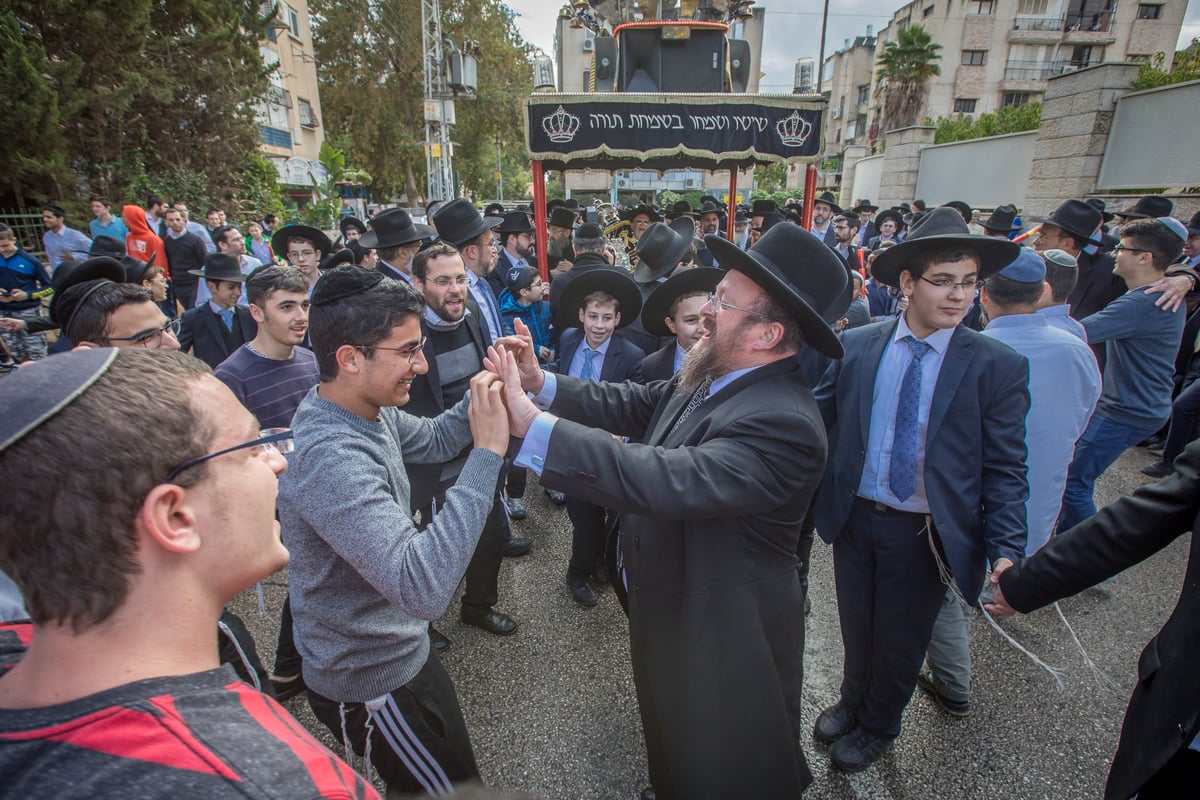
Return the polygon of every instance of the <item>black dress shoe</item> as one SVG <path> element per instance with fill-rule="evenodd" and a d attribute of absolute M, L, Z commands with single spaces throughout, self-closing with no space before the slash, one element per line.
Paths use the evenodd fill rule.
<path fill-rule="evenodd" d="M 1142 473 L 1148 476 L 1159 479 L 1164 478 L 1170 475 L 1174 472 L 1173 462 L 1169 462 L 1161 459 L 1140 470 Z"/>
<path fill-rule="evenodd" d="M 595 562 L 593 574 L 593 578 L 596 584 L 601 585 L 606 585 L 610 583 L 610 578 L 607 563 L 603 557 L 598 557 Z"/>
<path fill-rule="evenodd" d="M 504 545 L 503 556 L 511 558 L 523 556 L 527 554 L 531 551 L 533 542 L 532 538 L 520 537 L 513 537 Z"/>
<path fill-rule="evenodd" d="M 559 491 L 546 489 L 545 491 L 547 496 L 552 504 L 560 506 L 564 505 L 566 501 L 566 497 L 564 493 Z"/>
<path fill-rule="evenodd" d="M 588 583 L 585 577 L 581 577 L 568 572 L 566 580 L 568 588 L 572 597 L 578 605 L 585 607 L 594 607 L 599 602 L 599 596 L 595 591 Z"/>
<path fill-rule="evenodd" d="M 856 723 L 854 713 L 840 702 L 824 710 L 818 717 L 814 727 L 813 736 L 818 742 L 827 743 L 832 743 L 844 736 L 852 730 Z"/>
<path fill-rule="evenodd" d="M 429 636 L 431 645 L 436 652 L 442 652 L 448 649 L 450 645 L 450 640 L 431 625 L 429 627 Z"/>
<path fill-rule="evenodd" d="M 918 687 L 932 696 L 941 708 L 949 714 L 956 717 L 966 717 L 970 715 L 970 700 L 953 700 L 944 694 L 934 681 L 932 674 L 923 671 L 918 674 L 917 681 Z"/>
<path fill-rule="evenodd" d="M 870 766 L 886 753 L 896 738 L 874 736 L 859 726 L 852 731 L 834 742 L 830 752 L 831 761 L 836 768 L 844 772 L 851 773 L 858 772 Z"/>
<path fill-rule="evenodd" d="M 517 632 L 518 624 L 507 615 L 494 609 L 487 609 L 483 611 L 468 611 L 464 609 L 461 614 L 461 621 L 465 624 L 473 626 L 499 636 L 507 636 Z"/>

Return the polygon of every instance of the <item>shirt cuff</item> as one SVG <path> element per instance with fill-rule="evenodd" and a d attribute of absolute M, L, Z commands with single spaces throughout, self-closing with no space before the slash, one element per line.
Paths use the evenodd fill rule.
<path fill-rule="evenodd" d="M 556 396 L 557 386 L 556 374 L 543 370 L 544 381 L 542 389 L 539 393 L 530 395 L 533 402 L 543 411 L 548 409 L 552 404 Z"/>
<path fill-rule="evenodd" d="M 541 413 L 534 420 L 527 431 L 521 447 L 514 459 L 514 465 L 533 470 L 538 476 L 542 475 L 549 442 L 557 417 L 548 413 Z"/>

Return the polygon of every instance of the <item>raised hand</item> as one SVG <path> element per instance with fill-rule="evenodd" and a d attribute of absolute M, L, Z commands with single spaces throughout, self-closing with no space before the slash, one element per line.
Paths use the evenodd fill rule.
<path fill-rule="evenodd" d="M 509 442 L 509 425 L 508 414 L 502 398 L 504 385 L 494 373 L 482 371 L 470 380 L 470 399 L 468 415 L 475 448 L 487 449 L 503 457 L 507 454 Z"/>
<path fill-rule="evenodd" d="M 489 369 L 495 368 L 501 377 L 504 387 L 504 401 L 507 406 L 512 436 L 524 438 L 530 426 L 540 411 L 527 396 L 522 388 L 517 361 L 513 354 L 502 347 L 498 348 L 494 346 L 489 348 L 486 361 L 490 362 Z"/>
<path fill-rule="evenodd" d="M 503 337 L 495 342 L 494 346 L 515 355 L 521 387 L 526 391 L 536 394 L 541 391 L 545 378 L 537 360 L 537 356 L 532 341 L 532 336 L 523 321 L 518 318 L 514 322 L 515 335 Z M 483 365 L 490 371 L 503 377 L 496 362 L 486 358 Z"/>

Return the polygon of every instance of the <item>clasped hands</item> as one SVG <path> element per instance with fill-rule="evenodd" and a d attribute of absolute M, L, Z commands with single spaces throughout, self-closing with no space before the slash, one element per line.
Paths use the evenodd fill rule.
<path fill-rule="evenodd" d="M 507 452 L 509 435 L 524 439 L 530 426 L 540 411 L 528 397 L 526 391 L 537 393 L 543 388 L 545 377 L 538 364 L 530 331 L 519 319 L 514 324 L 515 335 L 500 338 L 489 348 L 484 363 L 485 369 L 471 379 L 471 401 L 468 411 L 475 447 L 490 449 L 503 455 Z"/>

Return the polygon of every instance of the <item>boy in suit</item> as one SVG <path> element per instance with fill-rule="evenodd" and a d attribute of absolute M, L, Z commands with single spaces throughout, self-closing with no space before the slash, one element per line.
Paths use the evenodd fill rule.
<path fill-rule="evenodd" d="M 244 344 L 254 339 L 257 334 L 257 327 L 247 307 L 238 305 L 246 277 L 242 272 L 237 258 L 223 253 L 209 253 L 202 270 L 192 270 L 192 274 L 204 279 L 212 296 L 207 303 L 187 310 L 182 314 L 179 341 L 182 350 L 188 351 L 214 369 Z"/>
<path fill-rule="evenodd" d="M 557 362 L 549 366 L 554 372 L 583 380 L 617 382 L 625 381 L 642 382 L 642 362 L 646 353 L 625 339 L 613 336 L 615 330 L 636 320 L 641 309 L 641 297 L 637 284 L 625 274 L 615 270 L 595 270 L 576 276 L 562 297 L 563 310 L 576 309 L 580 327 L 564 331 L 561 336 Z M 600 586 L 608 582 L 607 568 L 604 562 L 604 542 L 608 512 L 604 507 L 567 495 L 566 508 L 573 526 L 572 553 L 566 576 L 567 587 L 576 603 L 584 607 L 596 606 L 599 597 L 587 580 L 592 576 Z"/>
<path fill-rule="evenodd" d="M 872 268 L 876 280 L 901 289 L 910 302 L 900 318 L 844 332 L 845 358 L 830 365 L 815 393 L 829 435 L 829 464 L 816 499 L 815 522 L 821 537 L 833 545 L 835 580 L 845 655 L 840 701 L 819 715 L 813 737 L 831 745 L 831 761 L 841 771 L 856 772 L 879 760 L 899 733 L 902 712 L 910 699 L 948 582 L 974 605 L 983 583 L 985 558 L 998 573 L 1022 556 L 1026 538 L 1025 418 L 1029 405 L 1027 360 L 1008 347 L 961 326 L 979 282 L 1014 260 L 1019 246 L 1005 240 L 970 235 L 961 215 L 953 208 L 935 208 L 904 242 L 879 255 Z"/>
<path fill-rule="evenodd" d="M 642 372 L 646 382 L 669 380 L 677 373 L 688 353 L 704 335 L 702 310 L 724 273 L 718 269 L 702 267 L 682 270 L 666 281 L 658 285 L 646 300 L 642 313 L 642 323 L 647 332 L 661 338 L 675 336 L 667 345 L 643 359 Z"/>

